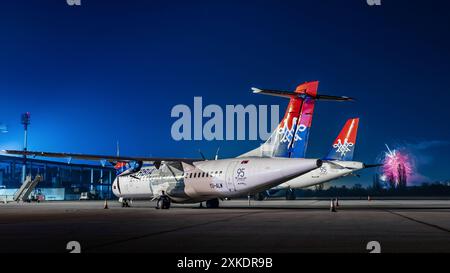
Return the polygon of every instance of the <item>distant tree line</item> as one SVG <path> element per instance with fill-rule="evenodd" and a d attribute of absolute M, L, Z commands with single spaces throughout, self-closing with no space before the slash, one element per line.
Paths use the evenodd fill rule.
<path fill-rule="evenodd" d="M 295 193 L 297 197 L 333 197 L 337 196 L 342 197 L 362 197 L 367 198 L 367 196 L 387 196 L 385 197 L 394 196 L 422 196 L 426 197 L 437 196 L 450 196 L 450 183 L 442 183 L 438 182 L 432 183 L 422 183 L 421 185 L 411 186 L 407 186 L 404 182 L 394 185 L 390 185 L 388 180 L 388 186 L 383 186 L 378 177 L 376 177 L 372 185 L 368 187 L 364 187 L 360 184 L 356 184 L 351 187 L 348 187 L 344 185 L 339 187 L 334 186 L 324 189 L 323 185 L 319 185 L 313 188 L 303 189 L 297 189 Z"/>

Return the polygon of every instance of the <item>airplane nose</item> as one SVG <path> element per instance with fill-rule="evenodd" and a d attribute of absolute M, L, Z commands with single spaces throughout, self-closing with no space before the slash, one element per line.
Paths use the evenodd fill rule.
<path fill-rule="evenodd" d="M 118 187 L 117 182 L 117 177 L 113 182 L 112 187 L 112 191 L 115 196 L 118 196 L 119 194 L 118 188 L 116 187 Z"/>

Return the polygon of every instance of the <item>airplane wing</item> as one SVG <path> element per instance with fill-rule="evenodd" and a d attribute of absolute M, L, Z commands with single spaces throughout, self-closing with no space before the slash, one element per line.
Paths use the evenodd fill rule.
<path fill-rule="evenodd" d="M 82 154 L 72 153 L 66 153 L 44 152 L 34 151 L 12 150 L 4 150 L 1 152 L 5 154 L 18 155 L 23 155 L 37 157 L 67 158 L 90 160 L 96 161 L 99 160 L 105 160 L 111 162 L 121 162 L 138 161 L 146 163 L 150 163 L 159 164 L 163 161 L 168 162 L 185 162 L 190 164 L 197 161 L 203 161 L 203 159 L 176 158 L 164 157 L 127 157 L 119 156 L 97 155 Z"/>

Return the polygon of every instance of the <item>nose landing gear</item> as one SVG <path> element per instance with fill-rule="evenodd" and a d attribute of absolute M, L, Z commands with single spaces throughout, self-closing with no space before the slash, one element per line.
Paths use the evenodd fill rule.
<path fill-rule="evenodd" d="M 131 201 L 131 200 L 120 198 L 119 201 L 121 203 L 122 207 L 130 207 Z"/>

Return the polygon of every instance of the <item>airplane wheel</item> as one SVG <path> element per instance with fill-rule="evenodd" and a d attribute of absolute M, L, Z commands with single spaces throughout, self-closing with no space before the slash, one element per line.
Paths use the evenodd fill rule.
<path fill-rule="evenodd" d="M 127 200 L 123 200 L 121 203 L 123 208 L 128 207 L 129 207 L 128 201 Z"/>
<path fill-rule="evenodd" d="M 219 199 L 216 198 L 216 199 L 207 200 L 206 203 L 206 207 L 209 208 L 218 208 L 219 206 Z"/>
<path fill-rule="evenodd" d="M 171 203 L 170 199 L 166 197 L 161 197 L 161 198 L 157 203 L 157 207 L 155 208 L 160 209 L 170 209 Z"/>
<path fill-rule="evenodd" d="M 162 201 L 162 209 L 170 209 L 171 203 L 170 199 L 168 198 L 164 198 Z"/>

